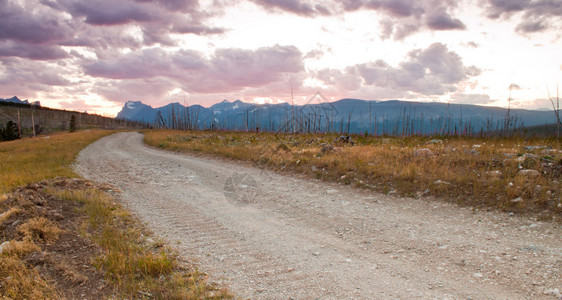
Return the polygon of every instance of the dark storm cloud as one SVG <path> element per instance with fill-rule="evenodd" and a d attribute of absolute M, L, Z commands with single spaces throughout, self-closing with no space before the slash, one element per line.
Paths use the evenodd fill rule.
<path fill-rule="evenodd" d="M 323 70 L 318 73 L 318 78 L 328 84 L 337 86 L 342 90 L 352 91 L 371 86 L 394 90 L 396 94 L 402 94 L 405 90 L 429 96 L 434 95 L 442 95 L 446 93 L 455 91 L 457 84 L 471 77 L 479 74 L 480 70 L 475 67 L 468 67 L 464 65 L 459 55 L 451 51 L 443 44 L 435 43 L 425 49 L 410 52 L 407 60 L 394 67 L 382 60 L 357 65 L 348 68 L 344 71 L 334 70 Z"/>

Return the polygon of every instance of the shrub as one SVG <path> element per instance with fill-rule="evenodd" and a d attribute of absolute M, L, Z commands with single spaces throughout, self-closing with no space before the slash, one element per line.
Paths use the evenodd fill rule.
<path fill-rule="evenodd" d="M 8 121 L 5 128 L 1 129 L 0 130 L 0 135 L 1 139 L 0 140 L 7 141 L 15 140 L 20 138 L 18 130 L 17 124 L 11 121 Z"/>

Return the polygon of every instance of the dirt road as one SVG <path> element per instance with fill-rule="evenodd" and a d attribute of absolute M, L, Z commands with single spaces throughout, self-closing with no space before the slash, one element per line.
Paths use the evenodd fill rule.
<path fill-rule="evenodd" d="M 119 133 L 99 140 L 80 153 L 76 167 L 78 173 L 89 179 L 116 184 L 122 191 L 120 197 L 127 207 L 201 270 L 210 274 L 212 280 L 227 286 L 240 297 L 256 299 L 263 298 L 328 298 L 376 298 L 531 299 L 562 299 L 562 228 L 558 225 L 496 212 L 481 212 L 436 201 L 398 198 L 355 189 L 350 187 L 291 176 L 283 176 L 229 161 L 209 159 L 163 151 L 145 146 L 140 133 Z"/>

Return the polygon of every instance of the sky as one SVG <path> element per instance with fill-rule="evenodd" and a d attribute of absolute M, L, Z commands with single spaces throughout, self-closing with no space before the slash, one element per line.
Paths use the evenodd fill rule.
<path fill-rule="evenodd" d="M 47 0 L 0 0 L 0 98 L 17 97 L 41 102 L 43 106 L 92 112 L 114 117 L 126 101 L 139 101 L 157 108 L 172 102 L 209 106 L 222 100 L 264 103 L 292 102 L 296 104 L 352 98 L 370 100 L 403 100 L 487 105 L 531 109 L 553 109 L 547 95 L 554 97 L 562 72 L 562 0 L 468 0 L 464 1 L 406 0 Z M 313 97 L 318 91 L 323 97 Z"/>

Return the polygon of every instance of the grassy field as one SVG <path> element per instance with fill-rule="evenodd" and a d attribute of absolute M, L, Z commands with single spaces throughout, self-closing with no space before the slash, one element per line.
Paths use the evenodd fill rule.
<path fill-rule="evenodd" d="M 68 177 L 75 177 L 77 176 L 69 167 L 72 163 L 81 149 L 98 139 L 113 132 L 113 131 L 96 130 L 71 133 L 61 133 L 48 136 L 43 136 L 36 138 L 25 138 L 21 140 L 0 143 L 0 182 L 0 193 L 5 193 L 10 192 L 13 188 L 24 185 L 59 176 Z"/>
<path fill-rule="evenodd" d="M 79 297 L 80 290 L 86 285 L 101 289 L 107 281 L 111 287 L 105 287 L 106 296 L 121 298 L 195 299 L 210 298 L 231 298 L 228 292 L 208 284 L 202 274 L 180 263 L 173 251 L 167 248 L 159 241 L 151 241 L 142 225 L 111 197 L 108 186 L 104 188 L 82 179 L 67 179 L 62 177 L 77 177 L 70 167 L 81 148 L 113 131 L 84 131 L 73 133 L 65 133 L 44 137 L 0 143 L 0 227 L 2 231 L 0 257 L 0 299 L 54 299 Z M 62 261 L 80 259 L 86 262 L 73 269 L 70 264 L 60 262 L 62 254 Z M 57 244 L 72 245 L 78 240 L 85 240 L 86 246 L 65 248 Z M 94 276 L 98 271 L 104 275 L 96 283 Z M 92 248 L 84 253 L 92 257 L 82 257 L 76 253 Z"/>
<path fill-rule="evenodd" d="M 542 219 L 562 219 L 561 179 L 562 165 L 562 142 L 556 139 L 540 139 L 502 138 L 492 139 L 448 137 L 434 140 L 424 137 L 377 137 L 351 136 L 353 144 L 338 139 L 338 134 L 286 134 L 230 132 L 153 130 L 145 130 L 145 142 L 150 145 L 174 151 L 215 155 L 248 162 L 257 167 L 286 172 L 294 172 L 324 180 L 335 181 L 381 192 L 419 198 L 433 196 L 463 205 L 498 209 L 510 212 L 535 214 Z"/>

